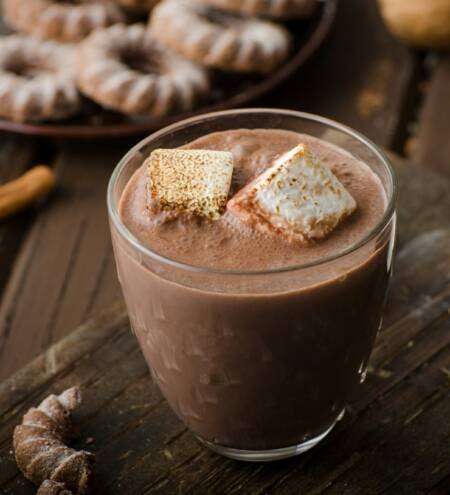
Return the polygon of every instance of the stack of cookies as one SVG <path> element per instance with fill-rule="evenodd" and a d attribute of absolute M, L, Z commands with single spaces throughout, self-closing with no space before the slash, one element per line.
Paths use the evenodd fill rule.
<path fill-rule="evenodd" d="M 308 17 L 314 12 L 317 0 L 84 0 L 66 2 L 51 0 L 4 0 L 4 16 L 8 24 L 19 33 L 0 38 L 0 117 L 18 121 L 43 121 L 70 118 L 80 111 L 82 97 L 91 99 L 103 107 L 129 115 L 162 116 L 173 112 L 190 110 L 211 92 L 211 70 L 245 73 L 269 73 L 289 56 L 291 36 L 281 22 L 287 19 Z"/>

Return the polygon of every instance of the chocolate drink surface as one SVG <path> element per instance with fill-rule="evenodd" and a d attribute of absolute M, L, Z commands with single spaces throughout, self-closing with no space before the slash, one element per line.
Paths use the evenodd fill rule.
<path fill-rule="evenodd" d="M 382 183 L 369 167 L 345 151 L 316 138 L 281 130 L 243 130 L 209 134 L 189 144 L 187 148 L 232 151 L 235 162 L 231 196 L 270 166 L 275 158 L 301 143 L 307 144 L 335 174 L 357 202 L 357 210 L 325 239 L 302 246 L 275 236 L 265 236 L 238 222 L 227 213 L 216 221 L 170 217 L 167 213 L 150 213 L 146 207 L 146 170 L 142 167 L 132 176 L 121 197 L 119 211 L 123 223 L 141 243 L 160 255 L 202 269 L 184 270 L 179 265 L 160 270 L 156 264 L 145 262 L 125 241 L 113 227 L 112 232 L 118 270 L 133 327 L 155 380 L 174 410 L 190 429 L 202 439 L 221 446 L 249 450 L 276 449 L 296 445 L 323 434 L 335 423 L 355 388 L 363 379 L 369 356 L 380 324 L 391 264 L 389 236 L 372 240 L 345 255 L 337 256 L 359 242 L 379 224 L 386 210 L 387 199 Z"/>

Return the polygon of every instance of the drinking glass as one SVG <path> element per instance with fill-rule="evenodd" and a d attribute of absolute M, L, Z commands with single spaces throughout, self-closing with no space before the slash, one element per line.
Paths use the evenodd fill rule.
<path fill-rule="evenodd" d="M 235 459 L 254 461 L 268 461 L 292 456 L 308 450 L 324 438 L 342 415 L 346 405 L 365 378 L 368 360 L 382 320 L 382 314 L 392 267 L 396 218 L 396 180 L 390 163 L 381 150 L 359 133 L 336 122 L 314 115 L 286 110 L 247 109 L 221 112 L 191 118 L 156 132 L 132 148 L 118 164 L 111 178 L 108 191 L 108 207 L 115 260 L 132 327 L 154 379 L 175 413 L 199 439 L 216 452 Z M 122 192 L 132 176 L 152 151 L 158 148 L 176 148 L 212 132 L 242 129 L 281 129 L 309 134 L 338 146 L 368 165 L 381 181 L 387 198 L 384 215 L 370 232 L 345 250 L 311 263 L 257 271 L 222 270 L 189 265 L 170 258 L 141 243 L 121 220 L 118 207 Z"/>

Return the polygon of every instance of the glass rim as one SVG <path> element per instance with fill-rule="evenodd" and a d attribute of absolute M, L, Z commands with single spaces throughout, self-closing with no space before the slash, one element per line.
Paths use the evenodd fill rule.
<path fill-rule="evenodd" d="M 395 213 L 398 190 L 397 178 L 389 159 L 383 151 L 372 141 L 359 132 L 347 126 L 330 119 L 306 112 L 283 109 L 263 108 L 248 108 L 220 111 L 203 114 L 183 120 L 165 127 L 153 133 L 140 141 L 123 156 L 116 166 L 109 180 L 107 192 L 107 206 L 109 215 L 121 236 L 142 254 L 169 266 L 187 271 L 200 273 L 226 275 L 243 275 L 248 276 L 272 274 L 291 272 L 322 265 L 344 257 L 356 251 L 368 243 L 384 230 Z M 295 117 L 325 125 L 333 129 L 346 133 L 364 145 L 381 161 L 388 173 L 392 189 L 384 214 L 378 223 L 362 238 L 344 250 L 324 258 L 310 262 L 271 269 L 255 270 L 250 271 L 214 268 L 185 263 L 163 255 L 143 244 L 126 226 L 122 221 L 114 197 L 114 190 L 118 177 L 132 156 L 139 152 L 143 145 L 168 133 L 174 132 L 186 126 L 225 116 L 242 115 L 272 114 L 280 116 Z"/>

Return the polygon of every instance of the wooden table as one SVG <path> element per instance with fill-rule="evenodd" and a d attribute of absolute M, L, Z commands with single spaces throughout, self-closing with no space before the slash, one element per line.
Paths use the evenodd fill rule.
<path fill-rule="evenodd" d="M 395 160 L 401 181 L 400 238 L 400 277 L 395 282 L 385 328 L 374 353 L 373 371 L 367 390 L 331 441 L 331 448 L 273 467 L 242 467 L 201 451 L 164 407 L 155 411 L 163 426 L 149 430 L 157 441 L 169 442 L 156 462 L 154 478 L 145 489 L 137 484 L 129 490 L 120 491 L 120 481 L 110 479 L 106 470 L 129 466 L 126 455 L 136 437 L 131 434 L 119 450 L 125 458 L 103 463 L 98 476 L 115 493 L 201 493 L 429 493 L 434 495 L 448 493 L 450 473 L 448 385 L 449 381 L 448 272 L 449 184 L 444 176 L 450 176 L 450 56 L 413 52 L 394 41 L 383 28 L 373 1 L 343 0 L 331 36 L 312 62 L 280 89 L 257 105 L 297 109 L 322 114 L 357 128 L 378 143 L 408 157 L 408 161 Z M 99 142 L 49 142 L 5 134 L 0 136 L 0 181 L 10 180 L 37 162 L 51 163 L 57 173 L 59 188 L 48 202 L 0 224 L 0 380 L 11 375 L 91 316 L 119 301 L 109 315 L 99 317 L 0 386 L 0 493 L 34 493 L 13 471 L 8 441 L 13 423 L 26 408 L 54 386 L 61 387 L 68 376 L 85 377 L 91 373 L 117 373 L 107 368 L 127 352 L 137 353 L 135 363 L 123 366 L 128 380 L 105 392 L 104 402 L 116 398 L 125 408 L 128 386 L 135 391 L 149 388 L 147 373 L 126 327 L 110 244 L 105 203 L 106 183 L 117 161 L 134 142 L 129 141 Z M 114 404 L 103 417 L 101 401 L 91 390 L 86 411 L 93 416 L 82 431 L 111 443 L 113 433 L 101 420 L 113 421 Z M 154 388 L 141 396 L 150 403 L 134 404 L 137 408 L 127 420 L 136 427 L 143 416 L 136 411 L 162 402 Z M 112 351 L 105 365 L 89 362 L 81 369 L 77 364 L 87 352 L 100 353 L 102 344 Z M 147 453 L 139 449 L 133 454 L 146 460 L 150 467 L 152 448 Z M 124 348 L 110 347 L 111 330 Z M 349 434 L 359 423 L 365 434 Z M 176 475 L 169 477 L 166 471 L 176 465 Z M 185 470 L 186 463 L 194 465 L 194 472 Z M 428 371 L 423 379 L 419 372 L 425 367 Z M 376 407 L 386 396 L 389 403 Z M 130 484 L 133 478 L 129 472 L 125 477 Z M 72 367 L 69 375 L 60 371 Z M 114 452 L 109 444 L 105 452 Z M 423 345 L 415 346 L 416 337 Z"/>

